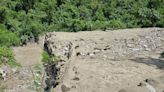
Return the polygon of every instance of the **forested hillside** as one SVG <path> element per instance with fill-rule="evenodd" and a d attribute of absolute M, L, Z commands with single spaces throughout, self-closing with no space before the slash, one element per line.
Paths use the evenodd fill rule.
<path fill-rule="evenodd" d="M 20 38 L 22 43 L 25 43 L 30 40 L 37 41 L 38 39 L 39 34 L 44 33 L 42 32 L 57 31 L 64 31 L 73 32 L 89 30 L 102 29 L 102 30 L 109 29 L 131 28 L 138 27 L 164 27 L 164 1 L 162 0 L 0 0 L 0 24 L 2 24 L 8 31 L 13 32 Z"/>

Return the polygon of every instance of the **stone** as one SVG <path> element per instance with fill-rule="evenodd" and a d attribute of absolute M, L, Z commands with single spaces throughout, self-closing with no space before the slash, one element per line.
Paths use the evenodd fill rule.
<path fill-rule="evenodd" d="M 63 92 L 67 92 L 71 89 L 70 88 L 63 84 L 61 87 L 61 91 Z"/>

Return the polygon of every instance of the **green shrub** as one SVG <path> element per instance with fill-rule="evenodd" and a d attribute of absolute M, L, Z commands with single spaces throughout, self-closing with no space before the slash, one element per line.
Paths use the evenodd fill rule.
<path fill-rule="evenodd" d="M 7 46 L 18 45 L 20 41 L 19 37 L 14 33 L 10 32 L 9 32 L 6 30 L 1 26 L 0 27 L 0 46 Z"/>
<path fill-rule="evenodd" d="M 16 61 L 14 57 L 14 55 L 11 48 L 10 48 L 3 46 L 4 47 L 0 47 L 0 65 L 5 64 L 7 64 L 11 66 L 11 67 L 20 66 L 20 64 L 16 63 Z"/>
<path fill-rule="evenodd" d="M 22 43 L 26 43 L 29 41 L 33 40 L 37 41 L 38 40 L 38 36 L 44 32 L 57 31 L 62 31 L 73 32 L 90 30 L 103 29 L 101 30 L 110 29 L 132 28 L 137 27 L 164 27 L 164 0 L 136 0 L 134 4 L 134 0 L 93 0 L 79 0 L 1 0 L 0 15 L 0 24 L 3 24 L 8 30 L 12 32 L 17 33 L 21 39 Z"/>
<path fill-rule="evenodd" d="M 35 88 L 33 89 L 37 92 L 41 92 L 42 90 L 43 85 L 42 82 L 44 79 L 42 76 L 43 76 L 42 70 L 41 66 L 43 65 L 35 65 L 34 67 L 33 76 L 34 74 L 33 78 L 33 82 L 31 86 L 33 88 Z"/>
<path fill-rule="evenodd" d="M 60 57 L 53 55 L 49 55 L 45 50 L 42 54 L 42 62 L 45 64 L 49 64 L 58 63 L 56 62 L 60 61 Z"/>
<path fill-rule="evenodd" d="M 119 20 L 111 20 L 109 26 L 111 29 L 118 29 L 123 28 L 121 29 L 126 28 L 126 25 L 122 22 Z"/>

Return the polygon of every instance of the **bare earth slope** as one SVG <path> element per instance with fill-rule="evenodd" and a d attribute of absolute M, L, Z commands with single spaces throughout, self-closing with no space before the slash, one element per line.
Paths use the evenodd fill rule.
<path fill-rule="evenodd" d="M 21 47 L 14 47 L 13 50 L 15 54 L 15 57 L 18 63 L 21 63 L 22 66 L 28 66 L 38 64 L 40 63 L 41 65 L 41 55 L 43 50 L 42 46 L 38 45 L 39 44 L 31 43 L 33 44 L 29 43 L 31 44 L 27 44 L 27 46 Z"/>
<path fill-rule="evenodd" d="M 33 81 L 34 81 L 34 76 L 33 72 L 35 71 L 34 67 L 38 65 L 41 66 L 42 66 L 41 60 L 42 56 L 41 56 L 43 49 L 43 42 L 43 41 L 39 43 L 41 44 L 31 43 L 27 44 L 27 46 L 13 47 L 13 51 L 15 55 L 15 59 L 16 59 L 18 63 L 20 63 L 22 67 L 18 68 L 15 72 L 11 73 L 11 75 L 5 82 L 4 80 L 4 84 L 6 88 L 5 92 L 37 92 L 33 89 L 35 88 Z M 0 91 L 1 92 L 1 89 Z"/>
<path fill-rule="evenodd" d="M 164 29 L 160 28 L 148 28 L 142 29 L 129 29 L 113 31 L 106 32 L 100 31 L 85 32 L 71 33 L 59 32 L 49 33 L 46 35 L 45 44 L 46 42 L 50 52 L 61 57 L 65 62 L 59 62 L 60 70 L 60 81 L 59 85 L 55 88 L 55 92 L 164 92 L 164 61 L 161 57 L 160 59 L 158 54 L 164 51 Z"/>

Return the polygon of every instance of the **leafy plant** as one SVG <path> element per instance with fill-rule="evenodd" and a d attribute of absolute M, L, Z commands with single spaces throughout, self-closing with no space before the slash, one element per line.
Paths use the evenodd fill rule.
<path fill-rule="evenodd" d="M 10 32 L 9 33 L 6 29 L 5 31 L 5 27 L 4 29 L 2 25 L 0 25 L 0 46 L 7 46 L 18 45 L 20 41 L 19 37 L 14 33 Z"/>
<path fill-rule="evenodd" d="M 42 72 L 41 65 L 36 65 L 34 66 L 33 77 L 34 77 L 33 80 L 33 86 L 31 87 L 33 87 L 35 91 L 40 92 L 42 91 L 42 87 L 43 87 L 42 83 L 43 79 L 42 74 L 43 76 Z"/>
<path fill-rule="evenodd" d="M 16 63 L 16 61 L 14 57 L 14 55 L 11 48 L 10 48 L 3 46 L 4 47 L 0 47 L 0 65 L 5 64 L 7 64 L 11 66 L 12 67 L 20 66 L 20 64 L 18 63 Z"/>
<path fill-rule="evenodd" d="M 45 50 L 42 55 L 42 62 L 45 64 L 52 64 L 57 63 L 60 59 L 60 57 L 58 56 L 53 55 L 49 55 Z"/>

